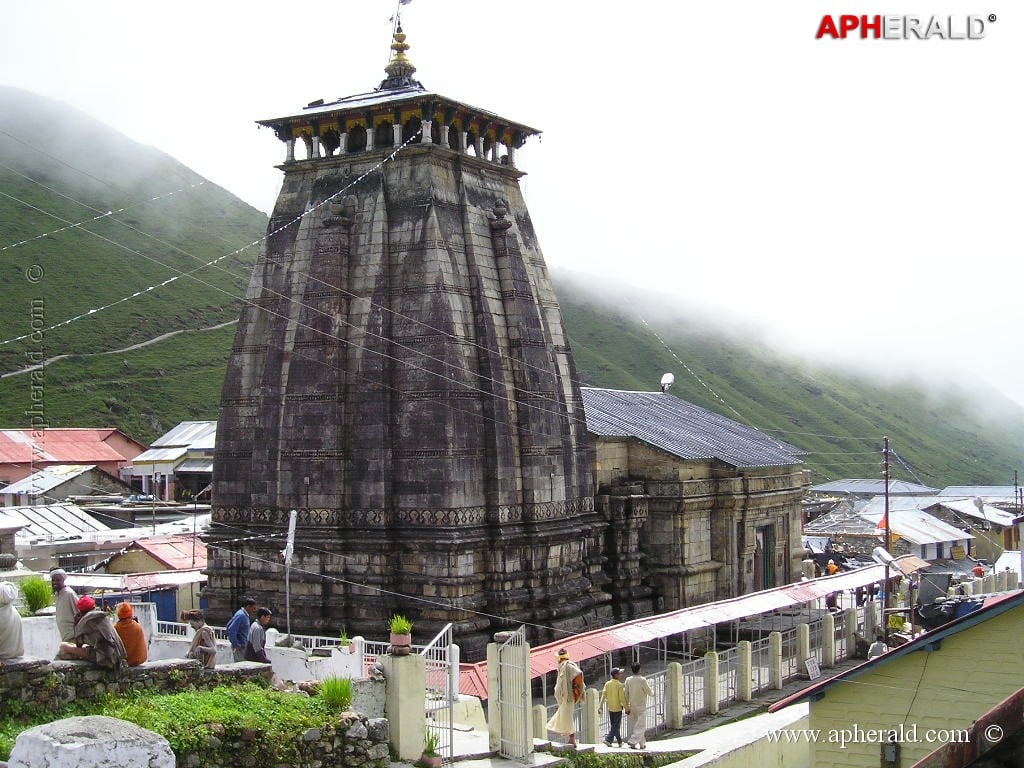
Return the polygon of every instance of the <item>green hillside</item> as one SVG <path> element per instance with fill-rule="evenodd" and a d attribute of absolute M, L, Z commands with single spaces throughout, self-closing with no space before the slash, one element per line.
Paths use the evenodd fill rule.
<path fill-rule="evenodd" d="M 675 373 L 672 394 L 761 429 L 808 451 L 807 460 L 814 482 L 850 477 L 882 477 L 881 439 L 887 435 L 897 456 L 892 465 L 892 476 L 939 487 L 954 484 L 1010 484 L 1024 457 L 1024 409 L 995 392 L 969 393 L 975 403 L 984 395 L 989 409 L 998 404 L 1004 412 L 998 421 L 982 417 L 965 394 L 950 387 L 943 396 L 929 395 L 912 386 L 883 386 L 863 377 L 812 367 L 765 347 L 758 339 L 739 339 L 680 311 L 669 320 L 648 321 L 664 343 L 634 315 L 623 314 L 617 307 L 651 305 L 655 297 L 638 295 L 612 304 L 599 300 L 564 276 L 559 285 L 560 302 L 580 374 L 584 384 L 624 389 L 657 390 L 663 372 Z"/>
<path fill-rule="evenodd" d="M 55 356 L 122 349 L 171 332 L 211 327 L 236 320 L 257 253 L 255 248 L 233 253 L 264 234 L 267 217 L 163 153 L 137 143 L 69 107 L 20 90 L 0 88 L 0 293 L 0 375 Z M 150 440 L 181 420 L 214 413 L 234 327 L 175 337 L 162 344 L 110 357 L 75 357 L 48 365 L 37 386 L 49 426 L 117 425 L 141 440 Z M 0 378 L 0 422 L 5 426 L 29 426 L 25 413 L 32 403 L 31 375 Z"/>
<path fill-rule="evenodd" d="M 25 92 L 0 87 L 0 291 L 0 375 L 14 373 L 40 358 L 66 357 L 47 364 L 41 383 L 46 423 L 51 426 L 116 426 L 147 443 L 183 419 L 214 419 L 239 307 L 258 249 L 233 253 L 265 232 L 266 217 L 157 150 L 137 144 L 70 108 Z M 685 312 L 646 318 L 653 328 L 615 308 L 654 304 L 652 296 L 636 295 L 625 301 L 603 300 L 568 276 L 554 275 L 582 383 L 613 388 L 655 390 L 664 371 L 676 374 L 673 394 L 762 429 L 805 449 L 814 480 L 881 476 L 881 437 L 886 434 L 905 465 L 894 463 L 893 476 L 934 485 L 1009 482 L 1024 453 L 1024 409 L 1004 400 L 999 421 L 984 421 L 961 395 L 928 396 L 913 386 L 888 386 L 835 371 L 813 369 L 770 350 L 760 339 L 725 332 Z M 28 427 L 34 382 L 30 373 L 0 377 L 0 427 Z M 175 331 L 179 333 L 137 349 L 125 349 Z M 1000 400 L 998 394 L 972 392 L 992 405 Z"/>

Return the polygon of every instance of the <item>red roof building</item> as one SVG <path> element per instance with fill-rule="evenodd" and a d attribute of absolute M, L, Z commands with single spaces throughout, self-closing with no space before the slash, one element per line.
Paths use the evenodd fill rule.
<path fill-rule="evenodd" d="M 207 548 L 197 535 L 184 534 L 180 535 L 155 536 L 139 539 L 130 544 L 119 554 L 111 558 L 106 568 L 106 573 L 143 573 L 173 570 L 205 569 L 207 565 Z"/>
<path fill-rule="evenodd" d="M 94 465 L 114 477 L 119 477 L 119 470 L 146 450 L 146 446 L 117 429 L 54 428 L 50 429 L 16 429 L 0 430 L 0 484 L 5 486 L 27 477 L 43 468 L 55 465 Z"/>

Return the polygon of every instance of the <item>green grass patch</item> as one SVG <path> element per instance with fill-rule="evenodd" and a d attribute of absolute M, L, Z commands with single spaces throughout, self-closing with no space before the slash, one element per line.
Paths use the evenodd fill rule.
<path fill-rule="evenodd" d="M 103 715 L 128 721 L 166 737 L 176 755 L 210 753 L 211 760 L 218 747 L 209 745 L 208 740 L 215 736 L 219 741 L 236 740 L 248 734 L 254 765 L 298 764 L 298 736 L 310 728 L 323 727 L 335 721 L 336 710 L 319 697 L 310 697 L 284 693 L 250 684 L 237 687 L 220 687 L 207 691 L 190 691 L 169 695 L 135 694 L 111 696 L 99 701 L 74 704 L 58 712 L 23 706 L 11 707 L 9 716 L 0 722 L 0 760 L 7 760 L 18 734 L 37 725 L 73 716 Z"/>

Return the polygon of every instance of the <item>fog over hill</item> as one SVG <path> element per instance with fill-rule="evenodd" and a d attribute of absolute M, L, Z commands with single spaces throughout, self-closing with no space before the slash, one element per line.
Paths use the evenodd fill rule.
<path fill-rule="evenodd" d="M 44 415 L 49 426 L 117 426 L 143 441 L 151 440 L 183 419 L 215 419 L 226 363 L 245 290 L 267 221 L 264 215 L 156 149 L 139 144 L 67 106 L 24 91 L 0 87 L 0 288 L 0 374 L 14 374 L 41 360 L 67 356 L 46 366 L 42 376 Z M 1024 409 L 990 389 L 959 374 L 906 380 L 897 367 L 838 368 L 833 361 L 773 335 L 749 319 L 739 319 L 698 300 L 616 285 L 555 269 L 553 275 L 582 384 L 655 391 L 664 371 L 676 374 L 672 394 L 767 431 L 806 450 L 814 479 L 881 476 L 881 437 L 888 435 L 898 456 L 893 476 L 934 485 L 1011 482 L 1024 450 Z M 29 427 L 33 376 L 22 374 L 0 378 L 0 427 Z M 157 343 L 131 347 L 177 331 Z"/>

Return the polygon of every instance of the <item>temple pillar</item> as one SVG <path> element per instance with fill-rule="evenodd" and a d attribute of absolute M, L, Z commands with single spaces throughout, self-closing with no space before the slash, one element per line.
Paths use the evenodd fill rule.
<path fill-rule="evenodd" d="M 446 148 L 450 148 L 449 141 L 449 134 L 450 126 L 442 123 L 440 127 L 440 142 L 441 146 Z"/>
<path fill-rule="evenodd" d="M 421 121 L 421 143 L 426 144 L 433 144 L 431 128 L 433 121 L 425 119 Z"/>

